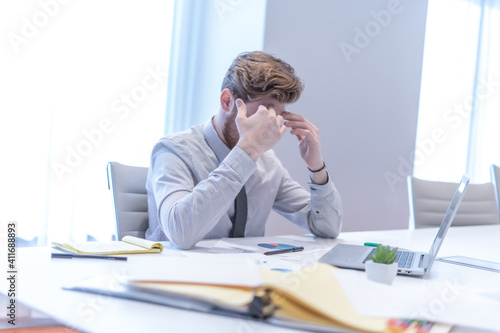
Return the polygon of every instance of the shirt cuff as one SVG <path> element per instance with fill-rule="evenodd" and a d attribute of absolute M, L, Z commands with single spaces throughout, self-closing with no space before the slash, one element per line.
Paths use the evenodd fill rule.
<path fill-rule="evenodd" d="M 257 164 L 253 160 L 244 150 L 237 146 L 235 146 L 226 157 L 222 162 L 227 165 L 237 173 L 242 179 L 243 185 L 247 181 L 257 168 Z"/>
<path fill-rule="evenodd" d="M 311 193 L 314 196 L 321 197 L 325 197 L 335 192 L 334 186 L 332 180 L 328 179 L 327 183 L 320 185 L 310 181 L 308 183 Z"/>

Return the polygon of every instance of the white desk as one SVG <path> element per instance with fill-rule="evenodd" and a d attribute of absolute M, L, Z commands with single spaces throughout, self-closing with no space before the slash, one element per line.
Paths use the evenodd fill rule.
<path fill-rule="evenodd" d="M 61 289 L 62 285 L 105 274 L 119 274 L 130 265 L 154 265 L 161 258 L 181 254 L 176 250 L 166 249 L 163 254 L 129 256 L 127 262 L 98 260 L 68 259 L 50 259 L 50 248 L 18 248 L 18 279 L 16 300 L 53 318 L 62 324 L 87 332 L 152 332 L 161 329 L 172 332 L 293 332 L 294 330 L 273 326 L 259 322 L 183 310 L 139 302 L 65 290 Z M 492 261 L 500 262 L 500 226 L 482 226 L 480 227 L 463 227 L 450 229 L 438 256 L 462 255 Z M 420 229 L 411 231 L 406 230 L 342 233 L 338 239 L 332 240 L 318 239 L 318 243 L 331 247 L 340 242 L 360 244 L 367 242 L 380 243 L 427 252 L 436 233 L 436 229 Z M 500 296 L 496 295 L 500 288 L 500 273 L 489 272 L 440 262 L 436 262 L 430 275 L 430 280 L 454 279 L 463 285 L 480 284 L 487 290 L 491 287 L 493 299 L 497 298 L 500 307 Z M 321 253 L 315 253 L 314 256 L 303 256 L 299 265 L 307 265 L 319 257 Z M 189 252 L 205 252 L 214 241 L 203 241 L 198 248 Z M 395 282 L 399 279 L 406 279 L 417 286 L 422 280 L 398 275 Z M 474 316 L 479 311 L 488 311 L 488 309 L 479 309 L 474 304 L 470 304 L 470 315 Z M 6 295 L 6 280 L 1 278 L 1 294 Z M 470 332 L 470 328 L 455 327 L 452 332 Z M 500 331 L 500 314 L 491 314 L 496 317 Z M 212 256 L 218 255 L 206 253 L 201 255 Z M 356 271 L 357 275 L 365 273 Z M 478 329 L 473 332 L 484 332 Z"/>

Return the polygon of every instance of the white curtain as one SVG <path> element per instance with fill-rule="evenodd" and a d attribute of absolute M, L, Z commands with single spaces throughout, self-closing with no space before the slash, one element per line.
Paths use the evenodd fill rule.
<path fill-rule="evenodd" d="M 500 0 L 488 1 L 480 1 L 481 13 L 477 53 L 476 74 L 474 84 L 474 99 L 471 117 L 470 138 L 469 142 L 467 172 L 480 182 L 487 182 L 489 178 L 488 169 L 491 164 L 500 164 L 500 4 Z"/>
<path fill-rule="evenodd" d="M 211 7 L 211 2 L 202 0 L 176 0 L 173 25 L 172 46 L 172 51 L 169 72 L 170 74 L 167 95 L 168 96 L 166 109 L 165 131 L 167 134 L 184 130 L 190 127 L 198 121 L 199 117 L 194 106 L 197 97 L 200 93 L 196 91 L 198 86 L 195 84 L 201 72 L 204 61 L 203 42 L 203 35 L 206 25 L 207 17 Z"/>
<path fill-rule="evenodd" d="M 219 110 L 220 104 L 219 100 L 222 82 L 224 75 L 232 61 L 239 53 L 247 51 L 262 50 L 263 45 L 267 0 L 226 0 L 218 1 L 196 0 L 176 0 L 172 40 L 172 50 L 170 66 L 167 98 L 165 130 L 166 134 L 185 130 L 194 125 L 203 123 Z"/>
<path fill-rule="evenodd" d="M 70 1 L 55 0 L 51 1 L 9 1 L 0 3 L 1 35 L 7 37 L 1 45 L 0 79 L 2 120 L 0 124 L 2 162 L 0 168 L 1 199 L 0 222 L 17 221 L 17 236 L 42 246 L 51 241 L 83 240 L 90 239 L 109 240 L 115 228 L 110 192 L 107 188 L 106 165 L 108 161 L 117 161 L 127 164 L 148 166 L 152 145 L 163 135 L 172 20 L 174 1 L 158 1 L 154 0 Z"/>
<path fill-rule="evenodd" d="M 500 65 L 496 59 L 500 59 L 500 1 L 496 0 L 429 0 L 423 67 L 415 159 L 414 176 L 425 179 L 457 182 L 463 173 L 470 175 L 473 182 L 489 182 L 489 168 L 491 164 L 500 164 L 500 132 L 497 127 L 500 123 Z"/>

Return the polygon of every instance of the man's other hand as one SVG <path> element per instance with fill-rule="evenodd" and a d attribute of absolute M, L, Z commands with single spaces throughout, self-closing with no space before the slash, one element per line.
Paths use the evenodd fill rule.
<path fill-rule="evenodd" d="M 296 114 L 289 112 L 283 112 L 282 115 L 285 121 L 284 126 L 291 128 L 290 133 L 297 137 L 299 149 L 301 155 L 310 170 L 320 170 L 323 166 L 324 161 L 322 156 L 319 132 L 318 128 L 301 115 Z M 324 184 L 328 180 L 326 170 L 322 169 L 320 172 L 310 174 L 313 181 L 319 184 Z"/>

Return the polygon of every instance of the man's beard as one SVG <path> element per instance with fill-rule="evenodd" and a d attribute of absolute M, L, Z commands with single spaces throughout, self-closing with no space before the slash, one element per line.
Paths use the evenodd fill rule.
<path fill-rule="evenodd" d="M 226 142 L 228 147 L 232 149 L 235 147 L 239 140 L 239 134 L 235 121 L 238 111 L 236 107 L 234 107 L 231 114 L 227 120 L 224 124 L 223 131 L 222 133 Z"/>

